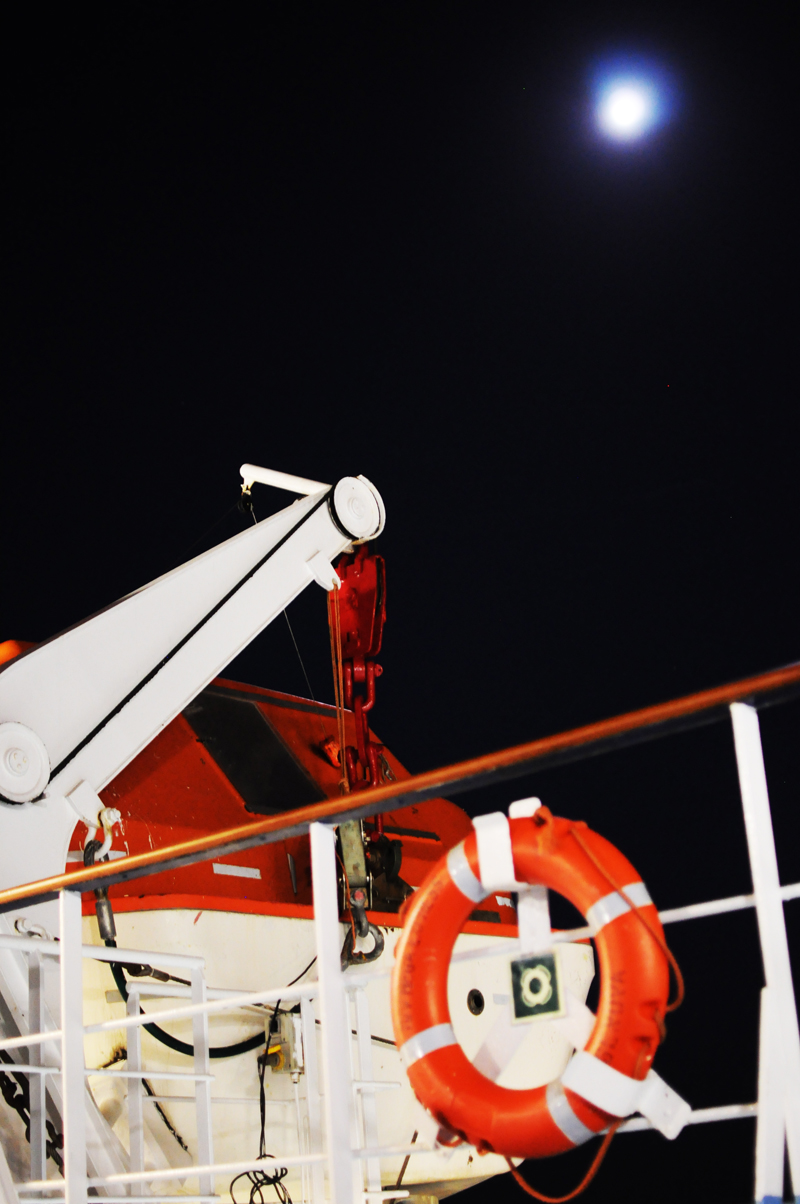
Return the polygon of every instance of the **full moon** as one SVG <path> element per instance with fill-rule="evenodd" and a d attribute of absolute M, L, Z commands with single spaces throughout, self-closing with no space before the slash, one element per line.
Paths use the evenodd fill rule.
<path fill-rule="evenodd" d="M 655 121 L 656 115 L 656 104 L 652 89 L 641 82 L 626 81 L 612 84 L 602 97 L 597 110 L 598 123 L 602 131 L 611 138 L 622 141 L 628 141 L 638 138 L 648 131 Z"/>

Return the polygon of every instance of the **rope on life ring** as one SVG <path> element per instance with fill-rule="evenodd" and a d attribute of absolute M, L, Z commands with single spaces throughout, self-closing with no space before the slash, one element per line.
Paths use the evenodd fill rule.
<path fill-rule="evenodd" d="M 537 802 L 536 811 L 524 804 L 512 804 L 510 820 L 500 813 L 475 820 L 476 830 L 442 859 L 408 904 L 392 977 L 392 1013 L 395 1036 L 415 1095 L 440 1125 L 484 1153 L 493 1152 L 512 1158 L 538 1158 L 566 1152 L 608 1129 L 622 1118 L 639 1110 L 668 1137 L 676 1137 L 692 1110 L 650 1067 L 663 1034 L 669 994 L 669 968 L 673 965 L 682 996 L 680 974 L 665 941 L 657 910 L 636 870 L 618 849 L 582 823 L 555 817 Z M 497 890 L 522 890 L 538 883 L 563 895 L 585 916 L 593 931 L 602 975 L 597 1019 L 584 1048 L 576 1052 L 563 1075 L 549 1084 L 525 1090 L 508 1090 L 481 1074 L 465 1056 L 452 1027 L 447 998 L 448 969 L 455 941 L 476 904 Z"/>

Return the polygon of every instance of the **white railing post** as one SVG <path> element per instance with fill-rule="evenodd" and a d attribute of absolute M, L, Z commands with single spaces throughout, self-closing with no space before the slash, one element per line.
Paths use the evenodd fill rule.
<path fill-rule="evenodd" d="M 145 1149 L 143 1103 L 143 1079 L 137 1075 L 128 1081 L 127 1105 L 128 1109 L 130 1161 L 130 1172 L 141 1172 L 145 1170 Z M 127 1035 L 127 1068 L 131 1071 L 139 1071 L 143 1070 L 142 1057 L 141 1027 L 137 1024 L 129 1029 Z M 139 1016 L 139 993 L 131 986 L 129 990 L 126 1010 L 128 1016 Z M 141 1183 L 140 1190 L 143 1195 L 149 1194 L 147 1184 Z"/>
<path fill-rule="evenodd" d="M 311 998 L 303 996 L 300 1001 L 303 1038 L 309 1147 L 309 1154 L 316 1155 L 323 1153 L 322 1114 L 321 1097 L 319 1091 L 319 1075 L 317 1049 L 315 1006 Z M 324 1204 L 324 1169 L 322 1163 L 316 1162 L 311 1164 L 311 1204 Z"/>
<path fill-rule="evenodd" d="M 772 1197 L 781 1200 L 783 1183 L 783 1140 L 777 1156 L 774 1126 L 778 1115 L 786 1136 L 794 1191 L 800 1189 L 800 1039 L 767 785 L 757 711 L 746 703 L 733 703 L 730 708 L 766 986 L 762 999 L 760 1053 L 766 1064 L 759 1066 L 759 1115 L 757 1125 L 755 1187 L 757 1204 Z"/>
<path fill-rule="evenodd" d="M 192 1024 L 194 1051 L 194 1073 L 206 1077 L 201 1081 L 197 1081 L 195 1085 L 197 1132 L 197 1157 L 199 1165 L 213 1165 L 213 1145 L 211 1107 L 210 1052 L 208 1013 L 204 1012 L 194 1016 Z M 191 990 L 192 1004 L 205 1004 L 207 996 L 204 969 L 194 966 L 191 970 Z M 199 1175 L 199 1194 L 210 1195 L 214 1193 L 214 1174 Z"/>
<path fill-rule="evenodd" d="M 6 1204 L 20 1204 L 19 1199 L 15 1185 L 13 1181 L 2 1144 L 0 1142 L 0 1199 Z"/>
<path fill-rule="evenodd" d="M 774 992 L 768 987 L 763 987 L 761 993 L 758 1065 L 758 1104 L 755 1161 L 755 1198 L 760 1204 L 764 1201 L 781 1201 L 783 1196 L 785 1131 L 783 1096 L 783 1069 L 781 1063 L 781 1044 L 780 1019 L 776 1013 Z"/>
<path fill-rule="evenodd" d="M 59 894 L 60 948 L 60 1002 L 62 1038 L 62 1116 L 64 1143 L 65 1204 L 86 1204 L 87 1195 L 86 1140 L 86 1104 L 83 1017 L 83 974 L 81 904 L 81 893 L 64 890 Z"/>
<path fill-rule="evenodd" d="M 32 1180 L 44 1180 L 47 1176 L 46 1132 L 46 1075 L 33 1073 L 29 1078 L 30 1122 L 30 1167 Z M 28 955 L 28 1003 L 29 1007 L 28 1022 L 30 1032 L 43 1032 L 45 1027 L 44 980 L 44 963 L 41 955 L 31 951 Z M 30 1061 L 33 1066 L 44 1066 L 44 1045 L 35 1044 L 30 1047 Z"/>
<path fill-rule="evenodd" d="M 353 1109 L 350 1063 L 350 1036 L 347 1005 L 340 962 L 340 936 L 334 830 L 329 825 L 315 823 L 310 825 L 310 836 L 315 932 L 317 957 L 322 1044 L 322 1060 L 330 1197 L 333 1204 L 353 1204 L 353 1172 L 350 1138 Z"/>
<path fill-rule="evenodd" d="M 363 1138 L 365 1147 L 374 1149 L 378 1147 L 377 1101 L 374 1089 L 365 1085 L 374 1081 L 370 1017 L 366 990 L 358 987 L 354 992 L 357 1040 L 359 1060 L 359 1074 L 362 1084 L 360 1089 L 361 1111 L 363 1126 Z M 380 1193 L 381 1189 L 380 1159 L 370 1157 L 366 1161 L 367 1191 Z"/>

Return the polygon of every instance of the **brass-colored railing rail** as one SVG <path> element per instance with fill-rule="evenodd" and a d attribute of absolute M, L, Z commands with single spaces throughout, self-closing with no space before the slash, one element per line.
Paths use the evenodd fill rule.
<path fill-rule="evenodd" d="M 87 891 L 191 864 L 305 833 L 312 822 L 334 823 L 367 817 L 438 796 L 462 792 L 678 732 L 726 718 L 731 702 L 747 701 L 760 708 L 800 696 L 800 662 L 783 668 L 509 748 L 322 803 L 316 803 L 258 821 L 173 845 L 0 891 L 0 911 L 41 901 L 64 889 Z"/>

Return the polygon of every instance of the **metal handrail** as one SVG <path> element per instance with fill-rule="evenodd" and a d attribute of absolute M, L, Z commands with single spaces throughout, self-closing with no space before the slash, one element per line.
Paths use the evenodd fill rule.
<path fill-rule="evenodd" d="M 40 902 L 65 889 L 84 892 L 219 857 L 306 833 L 310 824 L 317 822 L 340 823 L 353 819 L 368 818 L 394 808 L 440 796 L 444 789 L 452 794 L 519 777 L 535 768 L 542 770 L 728 718 L 729 704 L 745 700 L 758 708 L 800 697 L 800 662 L 785 667 L 578 728 L 358 792 L 356 802 L 353 796 L 315 803 L 255 822 L 112 862 L 104 863 L 0 891 L 0 912 L 28 903 Z"/>
<path fill-rule="evenodd" d="M 331 823 L 396 807 L 399 801 L 435 797 L 446 784 L 458 791 L 705 723 L 730 713 L 754 889 L 753 893 L 679 907 L 660 914 L 664 924 L 756 907 L 767 986 L 761 992 L 758 1104 L 729 1104 L 690 1113 L 684 1123 L 703 1123 L 757 1115 L 756 1196 L 761 1199 L 783 1181 L 783 1153 L 769 1135 L 785 1131 L 793 1172 L 797 1159 L 797 1102 L 790 1099 L 785 1087 L 800 1076 L 800 1048 L 782 903 L 800 896 L 800 882 L 780 886 L 758 720 L 753 704 L 765 705 L 800 695 L 800 664 L 575 730 L 351 796 L 114 864 L 83 870 L 17 889 L 28 901 L 60 886 L 60 941 L 39 941 L 23 935 L 3 935 L 0 944 L 60 955 L 62 1030 L 32 1033 L 0 1042 L 4 1047 L 31 1046 L 30 1062 L 12 1064 L 38 1091 L 36 1158 L 31 1140 L 31 1181 L 18 1187 L 24 1193 L 46 1184 L 34 1176 L 44 1166 L 44 1078 L 60 1074 L 64 1092 L 65 1200 L 85 1201 L 87 1187 L 134 1189 L 136 1184 L 199 1177 L 198 1201 L 211 1200 L 215 1174 L 259 1167 L 261 1163 L 214 1163 L 211 1112 L 212 1099 L 207 1015 L 251 1003 L 300 996 L 305 1049 L 316 1049 L 316 1018 L 305 996 L 320 999 L 324 1093 L 318 1092 L 315 1054 L 309 1069 L 309 1117 L 315 1100 L 315 1139 L 304 1141 L 298 1126 L 298 1155 L 275 1159 L 275 1165 L 302 1168 L 303 1192 L 310 1173 L 313 1199 L 323 1198 L 323 1164 L 342 1199 L 351 1197 L 353 1159 L 366 1165 L 365 1201 L 401 1194 L 381 1189 L 379 1158 L 399 1155 L 398 1147 L 378 1148 L 376 1117 L 363 1108 L 363 1134 L 352 1144 L 347 1113 L 336 1108 L 331 1084 L 342 1082 L 370 1094 L 387 1084 L 374 1082 L 369 1052 L 370 1026 L 364 985 L 384 975 L 378 970 L 346 977 L 340 969 L 335 844 Z M 191 1001 L 159 1011 L 159 1019 L 193 1019 L 195 1073 L 144 1071 L 137 1034 L 146 1019 L 140 1012 L 136 987 L 131 991 L 126 1018 L 82 1025 L 80 957 L 143 961 L 150 953 L 81 945 L 80 894 L 96 881 L 108 884 L 280 838 L 310 826 L 318 982 L 208 998 L 199 958 L 179 954 L 181 965 L 191 961 Z M 139 1080 L 145 1076 L 196 1081 L 198 1166 L 147 1170 L 144 1160 L 142 1087 L 136 1085 L 130 1097 L 131 1169 L 87 1177 L 81 1121 L 85 1079 L 101 1074 Z M 128 1028 L 129 1069 L 84 1067 L 83 1034 Z M 348 1055 L 351 1028 L 346 996 L 355 989 L 360 1080 L 354 1081 Z M 44 1065 L 36 1046 L 61 1038 L 62 1068 Z M 47 1023 L 40 999 L 40 958 L 33 958 L 29 988 L 39 1000 L 38 1028 Z M 453 960 L 509 954 L 519 943 L 511 940 L 500 949 L 462 951 Z M 589 927 L 553 934 L 556 942 L 594 935 Z M 633 1117 L 622 1128 L 631 1132 L 650 1127 L 649 1120 Z M 433 1152 L 418 1143 L 401 1153 L 410 1156 Z M 321 1107 L 325 1110 L 326 1153 L 322 1149 Z M 0 906 L 7 905 L 15 890 L 0 894 Z"/>

